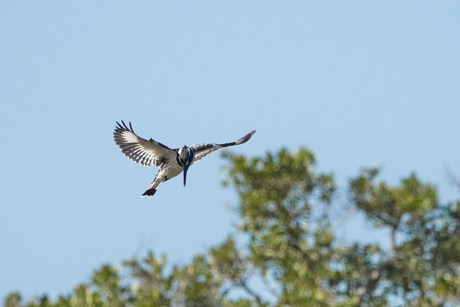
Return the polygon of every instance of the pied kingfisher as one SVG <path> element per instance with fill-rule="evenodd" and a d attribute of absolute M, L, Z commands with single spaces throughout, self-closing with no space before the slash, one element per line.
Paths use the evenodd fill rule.
<path fill-rule="evenodd" d="M 248 141 L 256 131 L 254 129 L 249 133 L 235 142 L 220 144 L 195 144 L 190 147 L 185 146 L 181 148 L 171 149 L 165 145 L 152 139 L 148 140 L 141 138 L 134 133 L 131 123 L 129 123 L 129 127 L 122 121 L 122 126 L 118 121 L 114 133 L 114 138 L 115 142 L 120 148 L 123 154 L 133 161 L 147 167 L 154 165 L 159 168 L 154 180 L 148 189 L 142 196 L 154 196 L 161 183 L 175 177 L 184 171 L 184 187 L 186 184 L 186 177 L 188 168 L 195 162 L 201 159 L 212 152 L 224 147 L 239 145 Z"/>

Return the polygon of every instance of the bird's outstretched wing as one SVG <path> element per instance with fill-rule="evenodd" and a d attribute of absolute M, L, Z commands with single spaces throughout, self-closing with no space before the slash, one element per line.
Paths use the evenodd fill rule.
<path fill-rule="evenodd" d="M 123 154 L 133 161 L 147 167 L 154 165 L 158 166 L 167 159 L 175 159 L 175 152 L 167 146 L 152 139 L 146 140 L 136 135 L 133 130 L 131 123 L 129 123 L 129 128 L 122 120 L 122 126 L 118 121 L 114 133 L 114 138 L 115 142 L 120 148 Z"/>
<path fill-rule="evenodd" d="M 248 141 L 256 131 L 252 130 L 251 132 L 246 135 L 235 142 L 220 144 L 195 144 L 190 147 L 195 151 L 195 158 L 194 162 L 198 161 L 204 157 L 212 152 L 224 147 L 226 147 L 238 145 L 242 144 Z"/>

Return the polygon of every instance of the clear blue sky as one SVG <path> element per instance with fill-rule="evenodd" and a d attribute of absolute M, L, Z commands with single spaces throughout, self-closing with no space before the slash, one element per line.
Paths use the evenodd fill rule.
<path fill-rule="evenodd" d="M 0 116 L 3 129 L 0 167 L 0 299 L 12 290 L 19 290 L 27 297 L 48 292 L 53 297 L 60 293 L 67 293 L 80 282 L 87 281 L 92 271 L 103 263 L 117 264 L 136 253 L 140 246 L 169 254 L 172 263 L 185 263 L 195 254 L 222 241 L 233 228 L 234 215 L 223 208 L 225 203 L 234 205 L 238 202 L 233 190 L 220 188 L 223 161 L 216 152 L 193 165 L 188 173 L 187 188 L 177 178 L 164 184 L 153 198 L 140 197 L 155 176 L 156 169 L 136 165 L 121 154 L 111 136 L 117 120 L 131 121 L 138 135 L 175 147 L 196 143 L 233 141 L 254 129 L 258 131 L 247 144 L 231 149 L 235 152 L 255 156 L 286 147 L 293 150 L 306 145 L 318 154 L 320 171 L 335 171 L 343 189 L 348 177 L 357 174 L 361 166 L 378 163 L 384 167 L 383 178 L 392 183 L 414 171 L 423 179 L 439 186 L 444 201 L 458 196 L 446 181 L 445 165 L 460 176 L 460 38 L 460 1 L 66 1 L 6 1 L 0 1 Z M 349 226 L 347 238 L 363 239 L 367 232 Z"/>

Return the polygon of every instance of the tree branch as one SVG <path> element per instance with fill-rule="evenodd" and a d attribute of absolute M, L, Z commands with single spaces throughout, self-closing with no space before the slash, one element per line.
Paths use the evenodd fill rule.
<path fill-rule="evenodd" d="M 258 295 L 250 289 L 247 285 L 245 280 L 241 280 L 238 285 L 244 289 L 252 296 L 256 299 L 258 306 L 265 306 L 265 305 L 262 301 L 259 295 Z"/>

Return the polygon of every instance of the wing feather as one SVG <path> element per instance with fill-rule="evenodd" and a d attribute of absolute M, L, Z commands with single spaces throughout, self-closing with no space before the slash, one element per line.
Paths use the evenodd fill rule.
<path fill-rule="evenodd" d="M 221 148 L 232 146 L 239 145 L 246 143 L 252 136 L 252 135 L 257 131 L 253 130 L 252 131 L 238 140 L 234 142 L 221 144 L 206 143 L 202 144 L 196 144 L 192 145 L 191 149 L 195 150 L 195 158 L 194 162 L 196 162 L 200 160 L 212 152 L 217 150 Z"/>
<path fill-rule="evenodd" d="M 149 167 L 157 163 L 166 159 L 175 159 L 175 154 L 173 150 L 161 143 L 157 142 L 153 139 L 147 140 L 136 135 L 132 127 L 131 122 L 129 123 L 129 127 L 121 120 L 122 124 L 118 123 L 113 134 L 115 142 L 120 148 L 123 154 L 133 161 L 142 165 Z"/>

